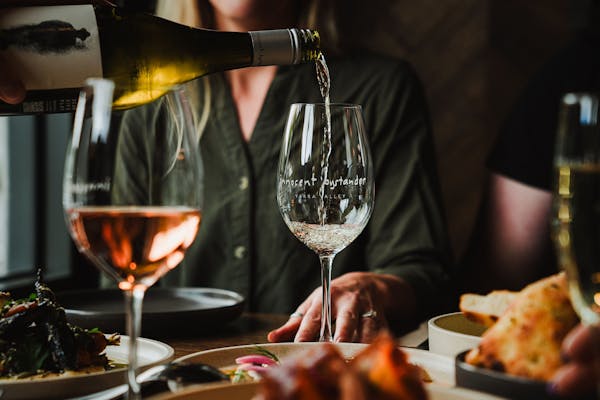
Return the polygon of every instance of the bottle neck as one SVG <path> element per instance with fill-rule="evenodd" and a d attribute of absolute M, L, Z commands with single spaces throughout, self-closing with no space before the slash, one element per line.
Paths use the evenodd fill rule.
<path fill-rule="evenodd" d="M 252 66 L 277 65 L 290 65 L 308 61 L 313 61 L 317 59 L 320 54 L 319 45 L 319 36 L 317 32 L 304 29 L 280 29 L 274 30 L 253 31 L 249 32 L 252 41 L 253 49 L 253 57 Z"/>

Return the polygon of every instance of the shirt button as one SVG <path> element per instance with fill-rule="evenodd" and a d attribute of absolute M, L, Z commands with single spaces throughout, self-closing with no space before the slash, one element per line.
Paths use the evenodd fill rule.
<path fill-rule="evenodd" d="M 247 189 L 249 185 L 249 181 L 248 177 L 244 176 L 240 178 L 239 187 L 240 190 L 245 190 Z"/>
<path fill-rule="evenodd" d="M 242 259 L 245 257 L 246 253 L 246 247 L 244 246 L 237 246 L 234 250 L 234 255 L 236 259 Z"/>

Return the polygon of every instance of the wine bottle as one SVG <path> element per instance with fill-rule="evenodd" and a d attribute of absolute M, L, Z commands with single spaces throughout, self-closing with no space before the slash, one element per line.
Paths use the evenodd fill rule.
<path fill-rule="evenodd" d="M 244 32 L 228 32 L 193 28 L 148 14 L 117 7 L 109 3 L 91 5 L 75 5 L 32 7 L 0 8 L 0 74 L 4 68 L 10 68 L 25 86 L 27 92 L 25 102 L 15 105 L 0 101 L 0 115 L 73 111 L 75 107 L 79 90 L 87 77 L 103 77 L 114 80 L 116 89 L 115 107 L 128 108 L 154 100 L 175 84 L 183 83 L 213 72 L 251 66 L 296 64 L 317 59 L 320 54 L 320 41 L 318 32 L 306 29 L 286 29 Z"/>

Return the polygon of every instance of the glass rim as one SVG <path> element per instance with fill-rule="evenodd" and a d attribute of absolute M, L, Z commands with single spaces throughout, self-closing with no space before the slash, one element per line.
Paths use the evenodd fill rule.
<path fill-rule="evenodd" d="M 362 105 L 360 104 L 340 102 L 331 102 L 333 103 L 329 103 L 329 107 L 342 108 L 349 108 L 347 109 L 357 108 L 362 109 Z M 299 107 L 304 106 L 308 106 L 325 107 L 327 103 L 321 102 L 296 102 L 298 103 L 293 103 L 289 106 L 292 107 L 297 106 Z"/>

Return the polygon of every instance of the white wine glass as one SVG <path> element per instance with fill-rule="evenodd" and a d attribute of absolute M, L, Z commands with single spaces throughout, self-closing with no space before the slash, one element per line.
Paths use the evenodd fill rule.
<path fill-rule="evenodd" d="M 72 138 L 67 150 L 63 186 L 63 204 L 67 226 L 78 249 L 98 268 L 113 279 L 124 293 L 126 310 L 126 329 L 129 339 L 128 374 L 128 400 L 140 399 L 140 384 L 136 381 L 137 363 L 137 339 L 140 335 L 142 304 L 145 291 L 161 277 L 179 264 L 196 236 L 201 221 L 203 173 L 198 142 L 195 132 L 191 112 L 184 89 L 179 86 L 165 91 L 164 95 L 153 102 L 127 110 L 114 108 L 114 82 L 103 79 L 89 79 L 81 92 L 76 110 Z"/>
<path fill-rule="evenodd" d="M 554 200 L 553 236 L 557 252 L 559 265 L 566 273 L 572 305 L 584 324 L 593 326 L 597 336 L 600 328 L 600 122 L 598 118 L 599 97 L 590 93 L 569 93 L 564 95 L 561 101 L 557 137 L 555 145 L 554 165 L 556 173 Z M 600 335 L 595 340 L 595 349 L 597 393 L 600 399 Z"/>
<path fill-rule="evenodd" d="M 366 225 L 372 212 L 374 201 L 374 181 L 371 154 L 364 126 L 361 106 L 349 104 L 304 103 L 291 105 L 285 130 L 279 162 L 277 186 L 277 198 L 280 211 L 286 224 L 295 236 L 318 255 L 321 264 L 322 298 L 321 328 L 319 341 L 332 341 L 333 337 L 331 318 L 331 298 L 330 293 L 331 273 L 334 257 L 356 239 Z"/>

